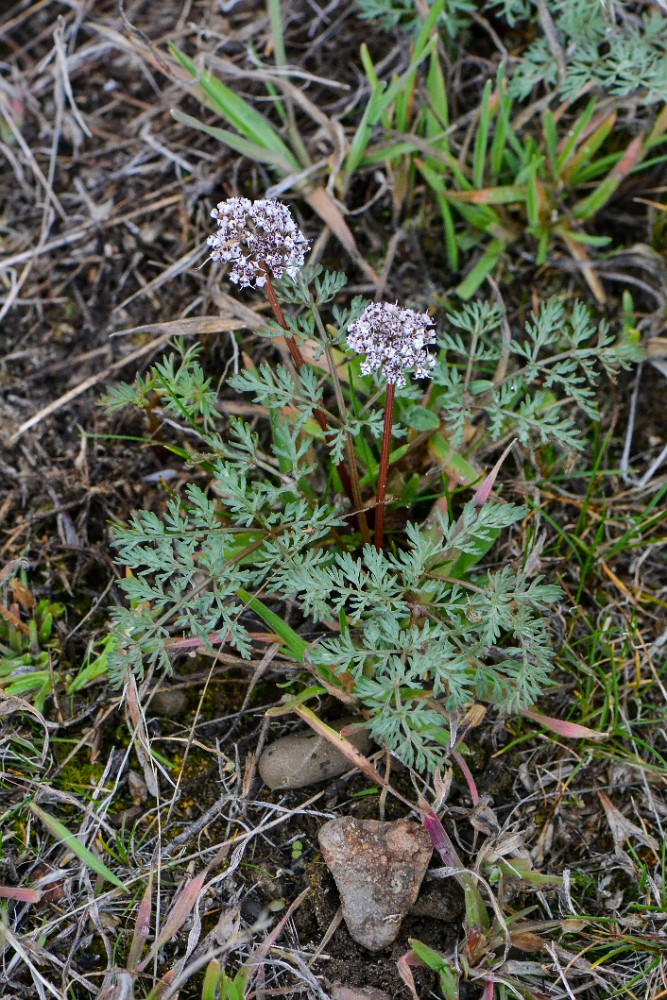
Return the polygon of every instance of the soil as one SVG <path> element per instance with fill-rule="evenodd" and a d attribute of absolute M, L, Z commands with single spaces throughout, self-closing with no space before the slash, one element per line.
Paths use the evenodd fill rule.
<path fill-rule="evenodd" d="M 130 829 L 142 865 L 155 845 L 155 813 L 150 796 L 128 789 L 126 752 L 131 727 L 119 694 L 101 682 L 72 699 L 63 696 L 62 681 L 104 635 L 109 608 L 124 602 L 112 549 L 113 523 L 125 523 L 139 509 L 163 512 L 166 501 L 194 476 L 179 457 L 157 443 L 143 417 L 127 411 L 111 414 L 99 406 L 100 394 L 121 380 L 132 381 L 161 356 L 183 320 L 235 315 L 211 268 L 201 267 L 211 204 L 235 192 L 260 196 L 276 180 L 270 173 L 171 119 L 171 106 L 198 115 L 201 106 L 159 61 L 168 39 L 194 53 L 198 40 L 215 57 L 245 65 L 248 44 L 270 61 L 270 28 L 263 3 L 126 4 L 95 0 L 77 4 L 16 4 L 5 13 L 2 60 L 11 66 L 5 91 L 15 129 L 0 122 L 8 157 L 0 181 L 4 304 L 0 368 L 3 449 L 0 455 L 0 568 L 23 559 L 30 595 L 67 606 L 54 631 L 56 695 L 47 705 L 53 740 L 38 781 L 86 793 L 117 775 L 119 791 L 106 818 L 121 840 Z M 267 740 L 265 711 L 282 697 L 283 664 L 265 670 L 241 714 L 253 669 L 224 652 L 214 660 L 181 658 L 170 682 L 188 698 L 175 715 L 148 713 L 148 733 L 172 766 L 159 782 L 160 795 L 175 802 L 161 837 L 182 861 L 174 886 L 192 858 L 253 829 L 238 869 L 209 896 L 203 924 L 210 929 L 224 909 L 237 909 L 248 941 L 259 942 L 303 889 L 309 890 L 272 952 L 262 995 L 318 996 L 292 962 L 296 954 L 306 967 L 322 944 L 339 908 L 336 889 L 317 848 L 317 829 L 335 815 L 393 819 L 406 814 L 403 804 L 382 797 L 358 774 L 290 793 L 269 792 L 254 775 L 254 756 Z M 594 878 L 615 848 L 599 808 L 598 790 L 622 787 L 626 800 L 644 788 L 643 779 L 609 761 L 578 761 L 573 750 L 529 739 L 523 724 L 492 720 L 491 728 L 468 742 L 481 795 L 502 829 L 520 834 L 545 871 L 574 867 Z M 353 3 L 319 6 L 294 0 L 285 6 L 290 59 L 313 77 L 308 90 L 332 118 L 355 99 L 359 43 L 367 40 L 387 79 L 403 56 L 391 36 L 358 21 Z M 415 938 L 440 951 L 451 951 L 461 939 L 463 897 L 454 879 L 431 874 L 394 947 L 373 956 L 354 943 L 341 923 L 311 966 L 322 991 L 335 984 L 383 989 L 395 1000 L 410 1000 L 396 966 Z M 449 276 L 438 272 L 407 228 L 384 294 L 414 307 L 442 293 Z M 377 191 L 368 172 L 349 191 L 348 204 L 361 252 L 377 268 L 396 226 L 390 195 L 379 198 L 372 213 L 363 209 Z M 100 987 L 114 933 L 92 916 L 80 929 L 70 968 Z M 204 322 L 188 328 L 223 402 L 234 401 L 224 382 L 237 347 L 228 334 L 210 335 Z M 444 821 L 466 859 L 473 858 L 480 842 L 467 787 L 456 775 Z M 367 278 L 331 239 L 318 248 L 328 265 L 348 268 L 353 292 L 369 290 Z M 26 864 L 25 843 L 7 843 L 0 881 L 15 885 Z M 13 815 L 31 787 L 31 764 L 3 794 L 0 814 Z M 65 919 L 71 886 L 44 899 L 43 919 Z M 638 448 L 655 455 L 660 429 L 647 420 L 638 429 Z M 413 968 L 418 996 L 440 995 L 433 972 Z M 259 360 L 272 348 L 245 332 L 237 349 Z M 330 141 L 311 125 L 306 130 L 313 155 L 331 156 Z M 13 997 L 34 996 L 32 978 L 13 971 Z M 305 230 L 314 238 L 321 226 L 301 201 L 297 203 Z M 68 924 L 53 949 L 66 960 L 75 933 Z M 408 773 L 396 774 L 395 787 L 414 802 L 417 794 Z M 270 739 L 295 730 L 293 719 L 272 721 Z M 249 72 L 239 83 L 245 93 L 267 95 Z M 632 893 L 619 867 L 611 892 Z M 164 426 L 162 444 L 179 441 L 180 429 Z M 201 996 L 199 979 L 181 992 L 182 1000 Z M 22 734 L 29 723 L 13 718 L 6 731 Z M 555 890 L 544 890 L 550 906 L 559 910 Z M 74 985 L 68 996 L 89 996 L 91 991 Z M 250 294 L 239 307 L 262 308 Z"/>

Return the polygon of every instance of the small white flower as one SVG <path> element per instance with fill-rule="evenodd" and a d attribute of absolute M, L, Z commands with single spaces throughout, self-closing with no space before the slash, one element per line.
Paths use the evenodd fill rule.
<path fill-rule="evenodd" d="M 428 314 L 401 308 L 396 304 L 380 302 L 367 306 L 360 318 L 349 327 L 347 337 L 348 346 L 358 354 L 366 353 L 366 359 L 361 366 L 362 373 L 366 375 L 381 368 L 388 383 L 394 383 L 400 387 L 406 384 L 405 372 L 412 370 L 417 378 L 431 377 L 431 371 L 436 361 L 435 356 L 428 353 L 425 346 L 435 343 L 436 337 L 432 321 Z"/>
<path fill-rule="evenodd" d="M 287 207 L 273 199 L 263 199 L 253 202 L 246 198 L 231 198 L 218 204 L 210 214 L 217 221 L 218 231 L 208 237 L 211 259 L 232 263 L 230 279 L 241 286 L 262 287 L 266 281 L 267 273 L 278 279 L 286 273 L 294 277 L 304 264 L 304 255 L 310 245 L 294 222 Z"/>

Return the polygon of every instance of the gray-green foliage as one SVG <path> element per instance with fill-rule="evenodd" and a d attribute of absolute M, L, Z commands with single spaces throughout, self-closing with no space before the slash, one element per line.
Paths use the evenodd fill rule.
<path fill-rule="evenodd" d="M 474 498 L 453 514 L 435 513 L 420 525 L 410 520 L 385 552 L 362 544 L 333 488 L 346 432 L 351 434 L 360 476 L 373 483 L 380 444 L 374 440 L 382 424 L 381 381 L 359 376 L 359 359 L 347 359 L 346 377 L 338 386 L 339 411 L 326 367 L 303 366 L 298 373 L 282 365 L 263 364 L 236 374 L 228 382 L 272 416 L 261 433 L 239 418 L 222 428 L 215 393 L 200 364 L 197 348 L 182 345 L 141 380 L 113 391 L 106 400 L 113 410 L 132 401 L 186 429 L 191 464 L 206 474 L 206 488 L 193 484 L 167 502 L 162 516 L 144 510 L 116 529 L 118 560 L 130 572 L 121 582 L 130 606 L 113 610 L 115 644 L 108 668 L 118 683 L 131 670 L 140 676 L 148 666 L 169 670 L 176 642 L 196 640 L 210 649 L 224 640 L 243 657 L 250 657 L 256 620 L 249 613 L 243 595 L 255 594 L 278 609 L 295 604 L 313 639 L 308 665 L 331 684 L 352 691 L 369 712 L 371 733 L 409 764 L 423 769 L 439 765 L 448 749 L 447 715 L 478 698 L 510 713 L 532 705 L 548 685 L 552 659 L 545 609 L 559 591 L 510 567 L 486 570 L 482 560 L 502 531 L 523 518 L 523 507 Z M 522 336 L 507 338 L 498 310 L 480 303 L 450 314 L 422 431 L 445 433 L 455 447 L 472 420 L 485 413 L 492 438 L 511 432 L 533 447 L 546 440 L 577 445 L 571 409 L 594 413 L 594 382 L 600 367 L 611 375 L 627 357 L 606 328 L 594 329 L 581 305 L 567 312 L 559 302 L 549 302 L 529 322 Z M 320 339 L 320 355 L 341 366 L 345 329 L 363 306 L 356 299 L 348 308 L 330 303 L 342 280 L 311 272 L 309 289 L 303 279 L 283 282 L 278 291 L 291 307 L 292 325 Z M 415 383 L 397 391 L 397 412 L 406 414 L 404 435 L 422 390 Z M 433 494 L 428 475 L 396 507 Z M 324 407 L 332 421 L 326 438 L 313 416 Z M 329 302 L 331 324 L 326 328 L 319 310 Z"/>
<path fill-rule="evenodd" d="M 282 582 L 296 594 L 305 611 L 322 622 L 344 619 L 345 625 L 337 634 L 329 634 L 312 649 L 312 663 L 352 675 L 355 692 L 370 712 L 369 732 L 409 765 L 422 770 L 439 766 L 448 739 L 447 714 L 477 699 L 493 703 L 510 713 L 531 706 L 548 685 L 552 656 L 547 625 L 541 611 L 561 593 L 558 588 L 515 574 L 508 568 L 481 576 L 477 584 L 458 584 L 438 578 L 438 568 L 451 548 L 477 556 L 500 529 L 520 519 L 526 511 L 513 505 L 488 504 L 478 509 L 471 503 L 464 509 L 462 530 L 454 537 L 454 522 L 441 526 L 442 532 L 430 533 L 410 524 L 407 528 L 407 549 L 387 554 L 368 546 L 359 558 L 342 552 L 285 573 Z"/>
<path fill-rule="evenodd" d="M 356 0 L 362 18 L 378 23 L 387 30 L 392 31 L 399 27 L 417 32 L 423 23 L 418 14 L 414 0 Z M 462 29 L 469 26 L 472 14 L 478 9 L 478 4 L 473 0 L 445 0 L 438 24 L 444 34 L 453 40 Z"/>
<path fill-rule="evenodd" d="M 443 390 L 441 397 L 444 417 L 455 448 L 461 445 L 466 428 L 474 418 L 483 417 L 493 441 L 512 433 L 523 445 L 552 443 L 580 450 L 584 443 L 576 425 L 576 407 L 594 419 L 597 415 L 596 388 L 601 368 L 609 376 L 637 358 L 637 348 L 628 340 L 617 340 L 606 323 L 594 324 L 586 307 L 577 301 L 568 312 L 558 299 L 550 299 L 527 322 L 521 337 L 503 326 L 503 318 L 498 308 L 487 303 L 475 302 L 449 314 L 446 331 L 442 339 L 446 349 L 434 371 L 434 383 Z"/>
<path fill-rule="evenodd" d="M 510 94 L 521 99 L 529 97 L 535 85 L 557 86 L 563 99 L 575 100 L 583 93 L 597 87 L 605 95 L 621 98 L 642 94 L 643 101 L 654 102 L 667 100 L 667 20 L 662 12 L 651 5 L 637 11 L 637 5 L 611 0 L 608 4 L 595 0 L 555 0 L 547 6 L 565 61 L 565 73 L 560 81 L 558 63 L 554 56 L 553 46 L 546 33 L 542 33 L 523 53 L 511 75 Z M 501 8 L 512 23 L 529 20 L 536 25 L 540 23 L 537 3 L 524 0 L 501 0 L 490 5 Z"/>
<path fill-rule="evenodd" d="M 536 87 L 557 89 L 563 99 L 573 101 L 597 87 L 604 96 L 626 98 L 641 95 L 643 101 L 651 103 L 667 100 L 667 17 L 653 4 L 642 5 L 615 0 L 556 0 L 544 5 L 550 23 L 548 27 L 543 23 L 537 0 L 487 0 L 481 5 L 462 0 L 451 0 L 445 6 L 439 22 L 445 36 L 452 38 L 472 25 L 472 15 L 477 11 L 491 20 L 503 18 L 513 30 L 529 25 L 531 35 L 537 35 L 512 63 L 508 73 L 510 95 L 521 100 L 529 99 Z M 403 27 L 407 30 L 416 31 L 422 23 L 414 0 L 356 0 L 363 18 L 372 19 L 388 30 Z M 561 59 L 554 57 L 554 38 L 559 44 Z"/>

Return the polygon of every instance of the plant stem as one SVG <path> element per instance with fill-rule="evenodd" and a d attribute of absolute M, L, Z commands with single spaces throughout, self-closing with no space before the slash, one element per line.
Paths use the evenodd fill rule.
<path fill-rule="evenodd" d="M 298 345 L 294 339 L 289 333 L 289 329 L 281 306 L 278 300 L 269 275 L 265 271 L 265 288 L 267 296 L 276 320 L 281 327 L 287 332 L 286 342 L 293 361 L 298 372 L 304 366 L 305 361 Z M 318 420 L 323 430 L 328 426 L 325 416 L 325 426 Z"/>
<path fill-rule="evenodd" d="M 351 434 L 346 430 L 345 438 L 347 462 L 347 469 L 349 473 L 355 516 L 362 536 L 363 544 L 370 544 L 371 536 L 361 494 L 360 483 L 353 442 Z M 328 366 L 331 375 L 339 417 L 344 427 L 347 427 L 347 410 L 329 337 L 322 321 L 317 305 L 311 297 L 311 306 L 316 323 L 324 348 Z"/>
<path fill-rule="evenodd" d="M 297 372 L 304 366 L 305 360 L 297 343 L 289 333 L 289 328 L 282 309 L 275 292 L 269 274 L 264 272 L 265 282 L 264 287 L 275 318 L 278 323 L 287 334 L 285 340 Z M 339 463 L 336 467 L 344 490 L 355 511 L 361 511 L 359 489 L 355 493 L 349 471 L 345 463 Z M 325 441 L 329 441 L 329 422 L 326 415 L 321 409 L 317 408 L 313 413 L 325 436 Z M 362 526 L 357 512 L 357 520 L 361 529 Z"/>
<path fill-rule="evenodd" d="M 375 546 L 378 551 L 383 549 L 386 494 L 386 490 L 391 443 L 395 389 L 395 383 L 387 383 L 382 446 L 376 494 L 375 541 Z"/>

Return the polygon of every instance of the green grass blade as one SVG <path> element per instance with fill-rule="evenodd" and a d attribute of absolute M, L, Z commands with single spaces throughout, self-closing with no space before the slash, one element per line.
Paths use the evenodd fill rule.
<path fill-rule="evenodd" d="M 284 40 L 281 0 L 268 0 L 268 9 L 275 62 L 277 66 L 284 67 L 287 63 L 286 53 Z"/>
<path fill-rule="evenodd" d="M 546 229 L 538 234 L 538 248 L 536 256 L 536 264 L 538 267 L 545 263 L 548 256 L 551 235 L 550 230 Z"/>
<path fill-rule="evenodd" d="M 374 456 L 371 456 L 366 463 L 369 471 L 360 479 L 360 487 L 365 487 L 370 485 L 374 485 L 377 477 L 379 465 Z M 401 446 L 390 452 L 390 466 L 399 461 L 409 452 L 411 445 L 408 443 Z"/>
<path fill-rule="evenodd" d="M 294 630 L 260 600 L 244 590 L 238 590 L 237 595 L 244 603 L 262 619 L 265 623 L 284 643 L 298 662 L 303 663 L 309 646 Z"/>
<path fill-rule="evenodd" d="M 87 654 L 84 667 L 71 682 L 67 689 L 67 694 L 72 695 L 82 690 L 99 677 L 106 675 L 108 668 L 108 659 L 109 655 L 115 648 L 117 644 L 115 638 L 111 636 L 104 638 L 102 652 L 91 660 L 91 652 Z"/>
<path fill-rule="evenodd" d="M 212 959 L 207 966 L 203 984 L 202 987 L 201 1000 L 217 1000 L 217 987 L 221 979 L 222 971 L 220 962 L 216 959 Z"/>
<path fill-rule="evenodd" d="M 364 41 L 360 48 L 360 56 L 363 68 L 365 72 L 372 89 L 375 90 L 380 82 L 379 78 L 375 69 L 368 47 Z"/>
<path fill-rule="evenodd" d="M 283 159 L 289 166 L 289 171 L 297 171 L 301 169 L 299 162 L 267 119 L 253 108 L 251 104 L 237 94 L 209 71 L 205 71 L 200 75 L 194 63 L 171 42 L 170 50 L 190 75 L 194 78 L 214 109 L 222 117 L 245 139 Z"/>
<path fill-rule="evenodd" d="M 262 81 L 268 94 L 272 98 L 273 106 L 280 118 L 283 125 L 288 126 L 288 117 L 283 100 L 272 80 L 268 78 Z M 253 45 L 249 43 L 248 50 L 250 55 L 258 67 L 263 67 L 263 63 L 258 53 Z"/>
<path fill-rule="evenodd" d="M 393 143 L 387 144 L 381 143 L 367 149 L 363 154 L 361 165 L 366 166 L 370 166 L 381 164 L 390 163 L 412 154 L 419 152 L 421 147 L 409 140 L 404 140 Z"/>
<path fill-rule="evenodd" d="M 475 142 L 473 161 L 473 187 L 478 188 L 483 188 L 488 141 L 492 111 L 490 107 L 490 101 L 493 88 L 492 80 L 487 80 L 483 92 L 479 120 Z"/>
<path fill-rule="evenodd" d="M 591 195 L 577 203 L 574 207 L 573 212 L 576 218 L 585 221 L 595 215 L 599 210 L 612 196 L 629 173 L 640 161 L 645 151 L 644 144 L 644 137 L 641 132 L 631 141 L 621 159 L 608 176 Z"/>
<path fill-rule="evenodd" d="M 437 45 L 437 35 L 430 38 L 427 47 L 422 51 L 418 52 L 416 47 L 409 65 L 405 72 L 399 77 L 393 80 L 383 95 L 383 104 L 382 111 L 389 107 L 395 100 L 398 94 L 404 91 L 410 84 L 421 62 L 428 58 Z"/>
<path fill-rule="evenodd" d="M 558 157 L 557 162 L 557 171 L 559 176 L 568 162 L 575 149 L 584 130 L 592 118 L 597 103 L 596 98 L 592 98 L 577 122 L 571 131 L 568 139 Z"/>
<path fill-rule="evenodd" d="M 445 6 L 445 0 L 436 0 L 430 9 L 427 17 L 416 39 L 414 48 L 413 61 L 417 60 L 421 62 L 421 58 L 429 45 L 436 37 L 434 34 L 438 20 Z"/>
<path fill-rule="evenodd" d="M 437 121 L 441 129 L 446 130 L 449 126 L 449 112 L 445 80 L 440 61 L 439 52 L 436 47 L 431 53 L 427 78 L 427 91 L 430 109 Z M 428 135 L 432 134 L 427 130 Z"/>
<path fill-rule="evenodd" d="M 264 83 L 268 92 L 272 95 L 274 106 L 282 122 L 286 126 L 291 148 L 304 168 L 311 166 L 310 158 L 297 125 L 292 99 L 289 95 L 281 96 L 271 81 L 267 79 Z M 288 66 L 284 38 L 281 0 L 268 0 L 268 10 L 271 28 L 271 38 L 273 45 L 274 62 L 280 71 L 285 71 Z"/>
<path fill-rule="evenodd" d="M 394 107 L 395 113 L 395 126 L 397 131 L 404 133 L 408 131 L 410 127 L 410 119 L 414 96 L 414 77 L 409 86 L 399 93 L 396 98 Z"/>
<path fill-rule="evenodd" d="M 444 170 L 448 167 L 451 171 L 454 180 L 463 191 L 472 190 L 472 185 L 461 171 L 452 155 L 433 149 L 433 158 L 428 156 L 428 152 L 424 149 L 429 160 L 416 159 L 415 164 L 434 191 L 446 196 L 450 194 L 445 185 Z"/>
<path fill-rule="evenodd" d="M 587 165 L 595 155 L 612 131 L 616 120 L 616 112 L 612 111 L 602 122 L 587 139 L 583 142 L 562 173 L 561 177 L 564 182 L 577 186 L 579 182 L 579 172 L 583 166 Z"/>
<path fill-rule="evenodd" d="M 608 154 L 599 158 L 592 163 L 585 166 L 582 166 L 577 176 L 577 185 L 582 186 L 585 184 L 609 173 L 618 163 L 623 155 L 623 151 Z"/>
<path fill-rule="evenodd" d="M 469 204 L 462 200 L 451 198 L 450 203 L 460 216 L 473 227 L 489 235 L 496 236 L 498 239 L 500 235 L 501 222 L 500 217 L 489 205 Z"/>
<path fill-rule="evenodd" d="M 436 199 L 442 216 L 445 241 L 445 247 L 449 267 L 454 273 L 458 272 L 460 263 L 458 242 L 453 217 L 450 206 L 447 198 L 436 192 Z"/>
<path fill-rule="evenodd" d="M 502 176 L 506 152 L 506 148 L 509 131 L 509 121 L 506 115 L 498 114 L 496 128 L 491 146 L 490 157 L 490 178 L 493 184 L 498 184 Z"/>
<path fill-rule="evenodd" d="M 268 164 L 281 174 L 285 175 L 294 172 L 292 163 L 283 157 L 232 132 L 213 126 L 206 125 L 198 119 L 184 113 L 177 109 L 171 109 L 171 115 L 175 120 L 194 129 L 208 134 L 230 148 L 251 160 Z"/>
<path fill-rule="evenodd" d="M 292 713 L 298 707 L 313 699 L 318 698 L 327 693 L 328 688 L 319 684 L 317 685 L 311 685 L 296 696 L 291 699 L 288 695 L 284 695 L 280 703 L 267 711 L 266 715 L 272 718 Z"/>
<path fill-rule="evenodd" d="M 59 820 L 47 813 L 32 801 L 27 808 L 39 819 L 55 839 L 72 851 L 83 863 L 98 875 L 118 888 L 125 889 L 126 887 L 108 867 L 94 854 L 80 842 L 76 835 L 71 833 Z"/>
<path fill-rule="evenodd" d="M 415 956 L 425 965 L 438 975 L 440 988 L 446 1000 L 458 1000 L 459 994 L 459 973 L 446 956 L 432 949 L 416 939 L 410 939 L 410 945 Z"/>
<path fill-rule="evenodd" d="M 369 143 L 373 128 L 381 116 L 383 104 L 382 99 L 386 90 L 385 82 L 380 82 L 372 94 L 354 135 L 345 163 L 344 171 L 347 178 L 351 177 L 359 166 Z"/>
<path fill-rule="evenodd" d="M 366 43 L 362 43 L 360 50 L 361 61 L 371 89 L 371 101 L 377 90 L 386 88 L 386 82 L 380 81 Z M 380 119 L 385 130 L 389 131 L 392 126 L 390 111 L 386 109 L 380 114 Z"/>
<path fill-rule="evenodd" d="M 553 114 L 548 108 L 544 115 L 543 128 L 547 157 L 551 173 L 553 179 L 557 178 L 558 174 L 557 159 L 558 159 L 557 146 L 558 140 L 556 122 Z"/>
<path fill-rule="evenodd" d="M 590 234 L 568 230 L 568 237 L 574 242 L 582 244 L 586 246 L 601 247 L 607 246 L 612 242 L 612 238 L 609 236 L 595 236 Z"/>
<path fill-rule="evenodd" d="M 493 272 L 505 248 L 506 244 L 498 240 L 493 240 L 489 245 L 480 259 L 474 266 L 455 291 L 462 299 L 467 300 L 473 296 L 487 276 Z"/>

